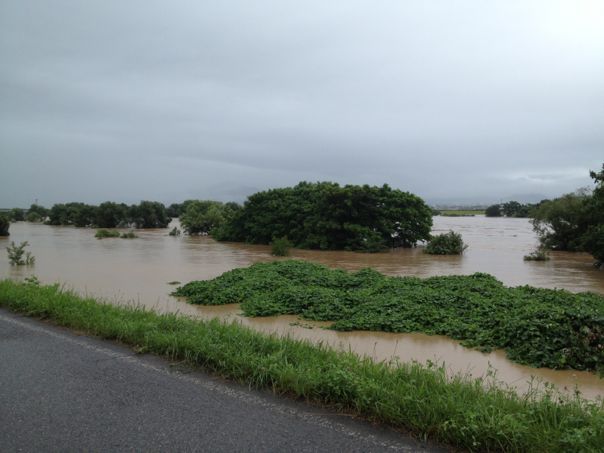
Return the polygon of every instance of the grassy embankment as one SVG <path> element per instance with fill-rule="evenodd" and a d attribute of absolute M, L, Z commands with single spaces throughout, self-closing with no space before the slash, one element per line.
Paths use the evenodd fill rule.
<path fill-rule="evenodd" d="M 295 340 L 264 335 L 235 324 L 224 324 L 218 321 L 199 321 L 176 315 L 160 315 L 138 308 L 113 306 L 61 290 L 56 286 L 38 286 L 34 284 L 21 284 L 0 280 L 0 306 L 31 316 L 48 319 L 60 325 L 130 345 L 143 352 L 153 353 L 175 360 L 183 360 L 257 388 L 269 388 L 275 392 L 326 404 L 410 431 L 420 437 L 438 440 L 454 446 L 476 451 L 596 451 L 604 445 L 604 408 L 602 404 L 555 396 L 518 396 L 512 391 L 486 385 L 484 380 L 466 378 L 459 376 L 447 377 L 442 369 L 425 367 L 418 364 L 387 364 Z"/>
<path fill-rule="evenodd" d="M 263 316 L 285 314 L 297 314 L 307 319 L 334 322 L 333 328 L 339 330 L 367 330 L 393 332 L 420 332 L 444 335 L 461 341 L 464 345 L 484 350 L 505 349 L 511 359 L 521 363 L 552 368 L 571 368 L 581 370 L 604 370 L 604 297 L 591 293 L 573 293 L 562 290 L 541 289 L 527 286 L 513 288 L 507 287 L 490 275 L 477 273 L 469 276 L 445 276 L 422 279 L 414 277 L 388 277 L 369 268 L 353 273 L 303 261 L 283 261 L 257 264 L 246 268 L 232 270 L 212 280 L 191 282 L 178 289 L 175 294 L 186 297 L 193 303 L 213 305 L 239 303 L 246 316 Z"/>

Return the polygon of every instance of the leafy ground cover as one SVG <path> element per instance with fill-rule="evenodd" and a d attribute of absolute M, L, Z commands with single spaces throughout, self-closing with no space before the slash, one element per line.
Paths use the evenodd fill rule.
<path fill-rule="evenodd" d="M 465 276 L 442 276 L 423 279 L 412 277 L 388 277 L 368 268 L 352 273 L 307 262 L 290 260 L 268 263 L 259 263 L 247 268 L 235 269 L 209 281 L 193 281 L 177 289 L 174 295 L 186 297 L 190 303 L 214 305 L 239 303 L 246 316 L 265 316 L 285 314 L 295 314 L 307 319 L 334 322 L 332 328 L 339 330 L 367 330 L 393 332 L 418 332 L 443 335 L 462 341 L 465 346 L 479 348 L 486 351 L 502 347 L 513 361 L 543 367 L 602 371 L 604 367 L 604 297 L 591 293 L 573 293 L 563 290 L 540 289 L 528 286 L 508 288 L 492 276 L 481 273 Z"/>
<path fill-rule="evenodd" d="M 604 441 L 604 404 L 549 393 L 518 396 L 514 391 L 489 384 L 488 380 L 446 375 L 444 369 L 416 364 L 376 363 L 369 359 L 296 340 L 261 334 L 236 324 L 195 320 L 174 314 L 161 315 L 135 307 L 120 307 L 81 297 L 55 286 L 40 286 L 35 283 L 21 284 L 6 280 L 0 282 L 0 306 L 31 316 L 39 317 L 82 332 L 130 345 L 138 351 L 151 353 L 199 366 L 256 388 L 268 388 L 275 392 L 320 403 L 407 430 L 422 438 L 434 439 L 462 449 L 474 451 L 502 451 L 517 452 L 600 451 Z M 351 275 L 359 281 L 365 281 L 367 272 Z"/>

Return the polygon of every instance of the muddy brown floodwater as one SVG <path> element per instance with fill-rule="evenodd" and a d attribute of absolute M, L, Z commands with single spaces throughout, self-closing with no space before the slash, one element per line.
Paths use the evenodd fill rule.
<path fill-rule="evenodd" d="M 293 316 L 246 318 L 240 315 L 238 306 L 203 307 L 190 305 L 168 295 L 175 288 L 167 283 L 213 278 L 231 269 L 273 259 L 269 247 L 230 243 L 219 243 L 208 237 L 169 237 L 167 229 L 137 231 L 139 239 L 94 239 L 95 230 L 50 226 L 20 222 L 11 224 L 9 239 L 0 239 L 0 249 L 10 242 L 28 240 L 37 264 L 32 267 L 11 267 L 5 255 L 0 257 L 0 278 L 22 279 L 34 274 L 44 283 L 60 282 L 80 293 L 101 297 L 115 304 L 137 303 L 161 312 L 175 312 L 206 319 L 216 317 L 228 321 L 237 321 L 256 330 L 319 342 L 380 360 L 427 361 L 442 363 L 452 372 L 470 373 L 474 376 L 483 376 L 491 369 L 496 370 L 497 378 L 522 392 L 528 389 L 532 378 L 552 383 L 562 391 L 580 390 L 586 398 L 604 397 L 604 380 L 592 373 L 526 367 L 509 361 L 502 350 L 487 354 L 463 347 L 447 337 L 418 334 L 397 334 L 377 332 L 336 332 L 323 328 L 328 324 L 305 321 Z M 372 267 L 388 275 L 413 275 L 423 277 L 439 275 L 485 272 L 492 274 L 509 286 L 529 284 L 534 286 L 604 293 L 604 272 L 595 269 L 589 255 L 559 252 L 551 254 L 552 260 L 545 262 L 523 262 L 523 256 L 533 250 L 537 242 L 528 219 L 470 217 L 434 217 L 434 233 L 452 230 L 461 233 L 469 247 L 463 257 L 442 257 L 423 254 L 421 247 L 376 254 L 293 250 L 293 257 L 351 270 Z"/>

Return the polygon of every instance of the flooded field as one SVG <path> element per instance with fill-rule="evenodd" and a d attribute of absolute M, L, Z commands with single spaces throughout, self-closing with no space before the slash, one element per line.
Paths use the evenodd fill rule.
<path fill-rule="evenodd" d="M 104 298 L 114 303 L 138 303 L 162 312 L 171 311 L 204 318 L 218 317 L 227 320 L 235 320 L 258 330 L 303 338 L 370 356 L 377 360 L 391 359 L 444 362 L 451 371 L 484 375 L 492 366 L 499 379 L 522 390 L 527 389 L 532 376 L 573 392 L 575 386 L 588 398 L 604 396 L 604 381 L 591 373 L 529 368 L 509 362 L 502 351 L 486 354 L 465 348 L 445 337 L 416 334 L 397 334 L 370 332 L 337 332 L 325 329 L 325 323 L 313 323 L 286 316 L 250 319 L 241 317 L 237 306 L 207 307 L 191 306 L 168 295 L 173 288 L 168 282 L 213 278 L 230 269 L 276 259 L 270 255 L 269 247 L 217 242 L 207 237 L 168 237 L 168 230 L 137 231 L 139 239 L 94 239 L 95 230 L 21 223 L 11 224 L 11 238 L 0 240 L 0 248 L 12 241 L 28 240 L 37 264 L 31 268 L 10 266 L 5 256 L 0 258 L 0 277 L 20 279 L 34 274 L 44 283 L 60 282 L 82 293 Z M 585 254 L 553 253 L 549 262 L 524 262 L 522 257 L 533 249 L 537 242 L 529 222 L 525 219 L 470 217 L 435 217 L 434 233 L 454 230 L 462 234 L 469 247 L 463 257 L 437 257 L 423 254 L 420 248 L 372 254 L 294 250 L 291 257 L 319 262 L 330 266 L 354 270 L 366 267 L 372 267 L 388 275 L 408 275 L 425 276 L 484 272 L 492 274 L 509 286 L 528 284 L 543 287 L 604 293 L 604 273 L 593 269 L 591 257 Z"/>

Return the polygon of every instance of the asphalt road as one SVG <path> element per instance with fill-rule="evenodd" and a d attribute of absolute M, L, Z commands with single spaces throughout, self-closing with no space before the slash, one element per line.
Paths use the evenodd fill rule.
<path fill-rule="evenodd" d="M 427 447 L 397 432 L 318 407 L 229 383 L 210 375 L 188 369 L 154 356 L 136 355 L 126 347 L 97 339 L 77 335 L 67 330 L 0 309 L 0 451 L 149 451 L 274 452 L 297 451 L 306 452 L 443 451 L 434 447 Z"/>

